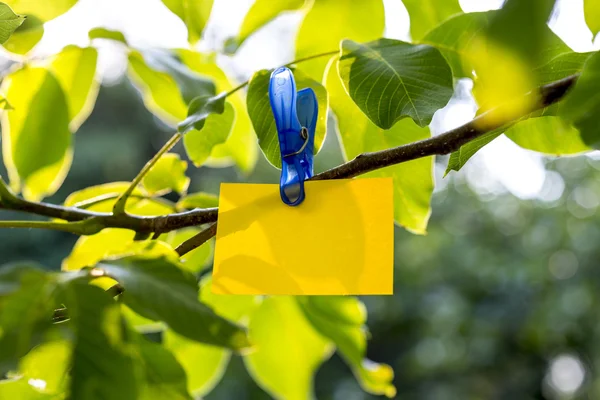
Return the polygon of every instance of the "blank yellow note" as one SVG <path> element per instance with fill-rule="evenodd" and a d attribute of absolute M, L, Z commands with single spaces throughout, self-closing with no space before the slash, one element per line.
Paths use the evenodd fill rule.
<path fill-rule="evenodd" d="M 214 294 L 323 295 L 358 294 L 393 294 L 393 195 L 392 180 L 387 178 L 320 181 L 305 182 L 306 199 L 298 206 L 292 207 L 282 203 L 277 184 L 222 184 L 220 189 L 219 212 L 212 289 Z"/>

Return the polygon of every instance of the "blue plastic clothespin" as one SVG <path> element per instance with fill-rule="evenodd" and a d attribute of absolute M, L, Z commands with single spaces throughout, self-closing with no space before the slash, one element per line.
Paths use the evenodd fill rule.
<path fill-rule="evenodd" d="M 282 161 L 282 169 L 280 183 L 280 194 L 283 202 L 291 206 L 300 205 L 305 198 L 304 181 L 313 176 L 313 158 L 314 140 L 318 111 L 318 105 L 316 95 L 310 87 L 296 92 L 296 87 L 292 71 L 284 66 L 275 70 L 271 75 L 269 89 L 269 97 L 277 128 Z"/>

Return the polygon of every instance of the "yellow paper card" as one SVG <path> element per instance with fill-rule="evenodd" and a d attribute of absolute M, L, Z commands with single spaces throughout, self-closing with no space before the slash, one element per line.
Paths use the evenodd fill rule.
<path fill-rule="evenodd" d="M 217 294 L 317 295 L 380 294 L 393 294 L 393 194 L 392 179 L 386 178 L 351 180 L 309 181 L 305 183 L 306 198 L 299 206 L 291 207 L 281 201 L 278 184 L 221 184 L 218 223 L 212 289 Z"/>

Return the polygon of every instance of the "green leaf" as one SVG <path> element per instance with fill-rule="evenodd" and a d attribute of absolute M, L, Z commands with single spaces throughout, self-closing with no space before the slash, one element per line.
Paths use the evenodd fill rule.
<path fill-rule="evenodd" d="M 111 297 L 100 288 L 78 282 L 74 282 L 66 287 L 63 294 L 63 301 L 69 311 L 70 323 L 75 333 L 75 342 L 72 360 L 70 398 L 79 400 L 94 399 L 129 400 L 137 398 L 138 391 L 133 354 L 134 348 L 123 321 L 119 306 Z"/>
<path fill-rule="evenodd" d="M 183 400 L 191 400 L 187 390 L 187 378 L 184 370 L 172 353 L 167 350 L 163 345 L 152 342 L 140 336 L 138 339 L 138 343 L 145 384 L 141 389 L 140 400 L 160 400 L 164 399 Z"/>
<path fill-rule="evenodd" d="M 202 192 L 197 193 L 189 194 L 181 198 L 178 202 L 176 206 L 177 210 L 190 210 L 196 208 L 209 208 L 218 207 L 219 200 L 218 196 L 210 193 Z"/>
<path fill-rule="evenodd" d="M 0 95 L 0 109 L 5 110 L 12 110 L 14 109 L 7 99 L 5 97 Z"/>
<path fill-rule="evenodd" d="M 0 298 L 0 376 L 11 370 L 16 369 L 19 359 L 29 352 L 34 346 L 42 341 L 46 332 L 51 326 L 51 317 L 56 302 L 53 295 L 54 282 L 41 270 L 29 265 L 14 264 L 9 266 L 4 266 L 0 273 L 0 282 L 3 294 Z"/>
<path fill-rule="evenodd" d="M 536 68 L 534 71 L 540 85 L 545 85 L 562 79 L 581 72 L 587 60 L 594 53 L 583 53 L 567 52 L 558 55 L 552 58 L 542 65 Z"/>
<path fill-rule="evenodd" d="M 71 342 L 64 340 L 54 340 L 40 345 L 36 347 L 25 356 L 19 363 L 19 374 L 28 380 L 39 380 L 44 382 L 42 387 L 39 391 L 50 394 L 58 394 L 64 391 L 67 383 L 70 366 L 71 353 L 73 347 Z"/>
<path fill-rule="evenodd" d="M 402 0 L 409 14 L 410 20 L 410 30 L 412 41 L 420 41 L 427 33 L 444 21 L 448 19 L 453 15 L 463 13 L 458 0 Z"/>
<path fill-rule="evenodd" d="M 580 131 L 581 137 L 584 143 L 597 149 L 600 148 L 600 125 L 598 124 L 597 117 L 600 110 L 600 97 L 598 94 L 600 91 L 600 52 L 596 52 L 586 62 L 582 73 L 574 87 L 566 96 L 561 105 L 559 113 L 576 127 Z"/>
<path fill-rule="evenodd" d="M 332 63 L 329 68 L 327 79 L 327 88 L 330 95 L 331 107 L 337 119 L 337 127 L 342 144 L 345 160 L 352 159 L 362 153 L 381 150 L 410 143 L 430 137 L 429 128 L 420 128 L 410 119 L 405 119 L 397 123 L 390 130 L 384 130 L 374 125 L 347 95 Z M 432 156 L 396 165 L 372 172 L 362 177 L 392 177 L 394 182 L 394 208 L 395 222 L 414 233 L 421 234 L 425 233 L 430 213 L 430 201 L 433 190 L 433 161 Z"/>
<path fill-rule="evenodd" d="M 339 48 L 339 43 L 344 39 L 349 39 L 359 42 L 366 42 L 374 40 L 382 36 L 384 31 L 384 9 L 382 0 L 329 0 L 313 2 L 311 7 L 300 26 L 296 40 L 296 60 L 322 53 L 334 51 Z M 326 58 L 321 57 L 299 64 L 299 68 L 311 78 L 319 82 L 323 81 L 323 74 L 327 62 Z"/>
<path fill-rule="evenodd" d="M 332 344 L 320 334 L 313 327 L 307 320 L 293 297 L 283 296 L 266 298 L 253 314 L 249 326 L 249 332 L 251 340 L 258 350 L 243 357 L 244 361 L 249 372 L 255 381 L 266 391 L 274 397 L 289 400 L 302 400 L 313 398 L 313 376 L 322 362 L 329 358 L 333 350 Z"/>
<path fill-rule="evenodd" d="M 424 45 L 414 45 L 400 41 L 388 39 L 380 39 L 374 42 L 362 44 L 346 40 L 342 41 L 342 54 L 338 64 L 338 69 L 346 90 L 362 111 L 378 126 L 384 129 L 389 129 L 400 119 L 409 116 L 421 127 L 429 125 L 434 113 L 445 106 L 453 95 L 453 85 L 451 69 L 439 51 L 433 47 Z"/>
<path fill-rule="evenodd" d="M 127 257 L 122 259 L 106 261 L 95 267 L 119 282 L 125 290 L 122 296 L 124 302 L 136 312 L 146 318 L 163 321 L 176 332 L 193 340 L 237 350 L 245 348 L 249 346 L 245 332 L 238 326 L 218 316 L 209 308 L 197 300 L 197 286 L 195 277 L 172 260 L 164 257 L 152 259 L 146 258 Z"/>
<path fill-rule="evenodd" d="M 234 162 L 244 174 L 249 174 L 255 166 L 258 156 L 258 145 L 247 110 L 243 91 L 238 90 L 228 96 L 227 99 L 234 109 L 235 118 L 230 136 L 225 143 L 215 146 L 206 165 L 217 167 L 227 166 Z M 194 71 L 202 75 L 212 77 L 219 93 L 232 91 L 236 86 L 215 63 L 214 55 L 205 55 L 201 53 L 189 50 L 180 50 L 178 54 L 186 65 Z"/>
<path fill-rule="evenodd" d="M 210 263 L 212 259 L 214 244 L 214 240 L 210 240 L 179 258 L 181 259 L 184 268 L 194 273 L 204 270 Z M 165 240 L 170 245 L 175 248 L 186 240 L 187 240 L 199 233 L 201 229 L 195 228 L 187 228 L 170 232 Z"/>
<path fill-rule="evenodd" d="M 202 33 L 211 13 L 213 4 L 213 0 L 162 0 L 162 1 L 168 9 L 179 17 L 185 24 L 188 30 L 188 40 L 192 45 L 197 43 L 202 36 Z"/>
<path fill-rule="evenodd" d="M 150 195 L 160 194 L 164 194 L 173 190 L 179 193 L 184 193 L 189 185 L 190 180 L 185 174 L 187 167 L 187 162 L 180 159 L 180 155 L 173 153 L 167 153 L 162 156 L 150 170 L 142 180 L 143 185 Z"/>
<path fill-rule="evenodd" d="M 199 96 L 212 96 L 215 92 L 214 84 L 209 80 L 192 71 L 178 61 L 167 51 L 152 50 L 141 53 L 137 51 L 131 51 L 128 58 L 129 62 L 129 76 L 141 93 L 145 104 L 148 109 L 169 124 L 175 125 L 186 118 L 188 111 L 188 104 L 195 98 Z"/>
<path fill-rule="evenodd" d="M 260 70 L 253 75 L 249 85 L 247 101 L 247 107 L 254 129 L 259 140 L 259 144 L 265 156 L 269 162 L 277 168 L 281 168 L 281 159 L 278 135 L 273 114 L 270 105 L 269 94 L 268 94 L 270 78 L 272 70 Z M 326 89 L 319 83 L 309 78 L 299 70 L 294 70 L 294 75 L 296 86 L 298 91 L 305 88 L 312 88 L 316 95 L 318 103 L 318 116 L 314 141 L 314 155 L 319 152 L 323 144 L 326 134 L 327 116 L 327 112 L 329 101 Z"/>
<path fill-rule="evenodd" d="M 365 358 L 367 337 L 366 322 L 366 310 L 363 304 L 355 297 L 341 296 L 313 296 L 309 297 L 299 297 L 298 302 L 306 317 L 318 332 L 335 343 L 342 357 L 350 366 L 363 389 L 371 393 L 379 395 L 383 394 L 390 398 L 395 396 L 396 390 L 392 382 L 394 374 L 392 368 L 385 364 L 379 364 Z"/>
<path fill-rule="evenodd" d="M 108 29 L 101 27 L 91 29 L 88 33 L 89 40 L 98 39 L 106 39 L 120 42 L 128 46 L 128 42 L 122 32 Z"/>
<path fill-rule="evenodd" d="M 0 3 L 0 44 L 5 43 L 16 29 L 24 22 L 26 17 L 22 15 L 18 15 L 14 13 L 12 9 L 7 5 L 3 3 Z"/>
<path fill-rule="evenodd" d="M 93 109 L 99 91 L 100 83 L 95 78 L 96 68 L 98 55 L 97 50 L 91 47 L 81 48 L 73 45 L 69 45 L 56 55 L 49 67 L 50 70 L 60 83 L 67 100 L 69 108 L 70 125 L 69 125 L 71 132 L 75 132 L 89 116 Z"/>
<path fill-rule="evenodd" d="M 19 378 L 12 380 L 0 380 L 0 398 L 5 399 L 32 400 L 55 400 L 57 396 L 41 393 L 28 383 L 27 378 Z"/>
<path fill-rule="evenodd" d="M 231 354 L 229 350 L 194 342 L 178 335 L 170 330 L 166 330 L 164 337 L 165 346 L 170 349 L 186 371 L 188 379 L 188 390 L 195 396 L 202 396 L 210 392 L 221 379 L 224 373 Z M 240 322 L 247 318 L 260 304 L 260 296 L 213 295 L 211 291 L 211 277 L 201 280 L 199 300 L 213 308 L 217 314 L 230 320 Z"/>
<path fill-rule="evenodd" d="M 16 190 L 22 189 L 23 195 L 30 200 L 38 200 L 55 192 L 61 185 L 70 167 L 72 158 L 71 135 L 69 128 L 69 111 L 65 96 L 58 80 L 49 72 L 41 68 L 26 67 L 15 72 L 6 77 L 3 83 L 3 90 L 15 109 L 4 113 L 2 120 L 2 140 L 4 159 L 9 175 L 12 188 Z"/>
<path fill-rule="evenodd" d="M 90 187 L 71 193 L 64 202 L 64 206 L 73 207 L 84 208 L 88 210 L 100 212 L 111 212 L 116 198 L 130 186 L 130 182 L 114 182 Z M 137 186 L 132 193 L 132 198 L 128 203 L 128 207 L 138 208 L 137 204 L 140 197 L 146 197 L 150 195 L 142 188 Z M 129 213 L 133 210 L 128 208 Z"/>
<path fill-rule="evenodd" d="M 4 45 L 8 51 L 19 54 L 24 54 L 30 51 L 39 41 L 42 37 L 44 32 L 43 23 L 47 22 L 67 12 L 79 0 L 30 0 L 26 1 L 20 0 L 5 0 L 2 2 L 9 6 L 16 12 L 27 16 L 25 22 L 18 28 Z"/>
<path fill-rule="evenodd" d="M 535 118 L 519 122 L 505 131 L 506 136 L 520 146 L 527 149 L 555 156 L 579 154 L 591 150 L 582 140 L 578 130 L 573 126 L 559 117 L 553 116 L 543 116 L 545 117 Z"/>
<path fill-rule="evenodd" d="M 237 46 L 239 46 L 250 36 L 284 11 L 288 11 L 297 10 L 303 6 L 305 2 L 304 0 L 282 0 L 275 2 L 268 0 L 256 0 L 253 4 L 243 20 L 237 40 Z"/>
<path fill-rule="evenodd" d="M 194 102 L 190 107 L 190 112 L 193 112 L 182 124 L 186 124 L 186 121 L 195 121 L 195 126 L 204 125 L 203 127 L 192 129 L 185 134 L 184 139 L 184 145 L 188 155 L 196 167 L 202 166 L 209 157 L 212 151 L 216 146 L 225 142 L 231 133 L 233 122 L 235 118 L 234 109 L 230 103 L 226 102 L 222 113 L 216 114 L 209 111 L 203 111 L 199 110 L 193 113 Z"/>
<path fill-rule="evenodd" d="M 459 171 L 474 154 L 494 139 L 502 134 L 502 130 L 495 130 L 479 137 L 460 147 L 458 151 L 452 153 L 449 160 L 445 173 L 446 176 L 451 170 Z"/>
<path fill-rule="evenodd" d="M 589 28 L 594 36 L 600 32 L 600 3 L 596 0 L 584 0 L 584 8 L 585 20 Z"/>

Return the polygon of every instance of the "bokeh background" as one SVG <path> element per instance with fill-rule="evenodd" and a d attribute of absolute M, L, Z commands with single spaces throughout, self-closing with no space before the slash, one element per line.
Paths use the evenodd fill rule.
<path fill-rule="evenodd" d="M 433 211 L 427 236 L 414 236 L 397 227 L 395 233 L 395 296 L 365 298 L 371 335 L 367 357 L 394 367 L 399 399 L 600 399 L 600 255 L 600 153 L 573 158 L 551 159 L 529 152 L 500 137 L 478 153 L 460 173 L 442 177 L 447 159 L 438 156 Z M 102 43 L 99 78 L 103 83 L 94 112 L 75 136 L 75 160 L 64 185 L 48 202 L 61 203 L 70 192 L 101 183 L 130 180 L 171 135 L 172 130 L 147 111 L 132 84 L 124 77 L 126 57 L 118 45 Z M 39 55 L 55 53 L 69 43 L 86 44 L 89 29 L 99 26 L 123 31 L 131 44 L 140 47 L 187 47 L 185 27 L 175 16 L 171 17 L 159 0 L 81 0 L 70 12 L 47 24 L 46 35 L 34 52 Z M 300 17 L 288 12 L 249 39 L 234 57 L 219 56 L 219 64 L 242 82 L 256 70 L 280 65 L 293 59 L 293 40 Z M 37 230 L 0 230 L 0 263 L 27 259 L 37 261 L 50 268 L 59 270 L 62 259 L 68 255 L 77 237 L 58 232 Z M 588 51 L 600 48 L 584 23 L 582 0 L 559 0 L 551 20 L 551 28 L 575 51 Z M 189 167 L 188 173 L 192 180 L 189 192 L 203 191 L 218 193 L 220 182 L 277 182 L 279 173 L 261 157 L 252 175 L 244 176 L 233 168 L 214 169 Z M 252 0 L 216 0 L 201 50 L 219 51 L 228 37 L 234 36 Z M 334 356 L 316 373 L 316 398 L 347 400 L 372 398 L 361 391 L 351 373 L 338 356 Z M 223 380 L 206 399 L 266 399 L 270 398 L 247 375 L 240 359 L 233 359 Z M 462 81 L 450 105 L 436 114 L 432 129 L 438 133 L 471 120 L 477 108 L 469 94 L 470 81 Z M 387 0 L 386 6 L 386 37 L 409 40 L 409 17 L 399 0 Z M 318 172 L 343 162 L 336 136 L 330 133 L 315 165 Z M 461 0 L 464 11 L 479 11 L 501 7 L 502 0 Z M 13 218 L 17 215 L 0 211 L 0 218 Z M 3 55 L 3 68 L 14 62 Z"/>

